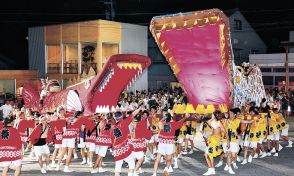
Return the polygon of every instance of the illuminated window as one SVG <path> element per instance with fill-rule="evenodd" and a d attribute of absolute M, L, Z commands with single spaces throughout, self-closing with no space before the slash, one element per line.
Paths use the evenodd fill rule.
<path fill-rule="evenodd" d="M 63 73 L 68 74 L 77 74 L 78 72 L 78 45 L 76 44 L 64 44 L 63 49 L 63 57 L 64 55 L 63 64 Z"/>
<path fill-rule="evenodd" d="M 61 50 L 60 45 L 47 45 L 47 73 L 61 73 L 61 61 L 62 63 L 61 54 Z"/>

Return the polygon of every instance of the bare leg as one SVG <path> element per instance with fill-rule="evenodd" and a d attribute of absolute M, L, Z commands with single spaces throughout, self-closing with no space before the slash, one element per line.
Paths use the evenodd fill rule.
<path fill-rule="evenodd" d="M 46 155 L 46 165 L 49 166 L 50 160 L 50 154 Z"/>
<path fill-rule="evenodd" d="M 52 156 L 52 163 L 55 163 L 56 157 L 59 149 L 57 149 L 55 148 L 53 153 Z"/>
<path fill-rule="evenodd" d="M 73 152 L 73 148 L 68 148 L 68 153 L 66 161 L 66 166 L 70 166 L 68 165 L 70 164 Z"/>
<path fill-rule="evenodd" d="M 8 173 L 9 167 L 4 167 L 3 172 L 2 170 L 2 175 L 4 176 L 8 176 Z"/>
<path fill-rule="evenodd" d="M 20 167 L 16 167 L 15 171 L 14 176 L 20 176 L 22 166 L 18 166 Z"/>
<path fill-rule="evenodd" d="M 62 148 L 62 152 L 58 160 L 58 165 L 60 165 L 62 160 L 64 156 L 67 151 L 67 149 L 68 148 L 64 147 Z"/>
<path fill-rule="evenodd" d="M 139 159 L 136 164 L 135 169 L 135 171 L 138 171 L 145 159 L 144 157 L 140 159 Z"/>
<path fill-rule="evenodd" d="M 154 164 L 154 173 L 157 173 L 159 163 L 162 155 L 158 153 L 157 152 L 157 156 Z"/>
<path fill-rule="evenodd" d="M 206 153 L 204 154 L 208 167 L 209 168 L 213 168 L 212 163 L 210 159 Z"/>
<path fill-rule="evenodd" d="M 38 161 L 40 168 L 43 168 L 43 164 L 42 155 L 38 156 L 36 157 L 38 157 Z"/>
<path fill-rule="evenodd" d="M 247 160 L 248 151 L 248 147 L 244 147 L 244 160 Z"/>
<path fill-rule="evenodd" d="M 226 154 L 227 159 L 226 157 L 227 161 L 227 164 L 230 168 L 231 166 L 231 152 L 228 151 Z"/>
<path fill-rule="evenodd" d="M 169 168 L 171 164 L 172 156 L 173 155 L 167 155 L 166 158 L 166 167 Z"/>
<path fill-rule="evenodd" d="M 98 155 L 97 154 L 97 158 L 93 167 L 93 169 L 95 169 L 99 166 L 100 166 L 102 161 L 103 157 L 102 157 Z"/>

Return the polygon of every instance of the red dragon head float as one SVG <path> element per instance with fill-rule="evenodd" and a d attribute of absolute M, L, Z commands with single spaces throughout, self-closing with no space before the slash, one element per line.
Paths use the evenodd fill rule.
<path fill-rule="evenodd" d="M 232 106 L 233 94 L 233 82 L 232 59 L 229 28 L 229 21 L 222 11 L 215 9 L 201 11 L 154 17 L 151 22 L 150 29 L 155 40 L 161 51 L 165 57 L 177 78 L 187 94 L 189 98 L 189 102 L 195 106 L 199 104 L 217 106 L 221 104 Z"/>
<path fill-rule="evenodd" d="M 117 105 L 118 100 L 121 93 L 128 85 L 130 85 L 139 77 L 143 70 L 144 70 L 150 66 L 151 62 L 150 58 L 141 55 L 133 54 L 118 54 L 110 57 L 100 73 L 97 76 L 84 80 L 77 84 L 67 87 L 66 89 L 56 93 L 52 93 L 45 97 L 43 101 L 43 106 L 40 105 L 40 97 L 39 95 L 30 84 L 25 84 L 23 92 L 23 97 L 25 102 L 25 106 L 33 109 L 45 112 L 48 111 L 55 111 L 57 107 L 61 106 L 65 107 L 67 111 L 79 111 L 84 110 L 84 114 L 92 114 L 96 112 L 96 109 L 106 108 L 110 108 Z"/>

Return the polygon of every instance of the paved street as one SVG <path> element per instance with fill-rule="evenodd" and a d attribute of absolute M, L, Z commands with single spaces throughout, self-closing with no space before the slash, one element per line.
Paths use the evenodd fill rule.
<path fill-rule="evenodd" d="M 293 175 L 294 170 L 293 165 L 294 152 L 294 148 L 283 148 L 283 150 L 279 153 L 279 157 L 269 157 L 262 159 L 254 159 L 252 163 L 244 166 L 238 163 L 239 169 L 236 170 L 236 175 L 245 176 L 249 175 L 254 176 L 267 175 L 280 176 Z M 173 175 L 189 176 L 190 175 L 202 175 L 206 171 L 207 167 L 204 160 L 202 152 L 198 151 L 192 155 L 184 156 L 179 160 L 179 169 L 175 169 Z M 60 171 L 58 172 L 54 171 L 50 171 L 45 175 L 56 176 L 60 175 L 67 176 L 71 176 L 76 175 L 81 176 L 92 175 L 89 173 L 90 167 L 78 165 L 82 161 L 80 159 L 74 161 L 72 166 L 70 168 L 75 172 L 67 174 Z M 41 175 L 39 168 L 36 161 L 30 161 L 26 155 L 23 164 L 23 170 L 22 175 L 26 176 Z M 113 161 L 109 155 L 105 161 L 106 165 L 105 168 L 112 172 L 108 172 L 101 174 L 95 174 L 98 175 L 113 175 L 113 170 L 114 166 Z M 143 169 L 144 173 L 140 175 L 147 176 L 152 175 L 152 164 L 144 164 Z M 229 175 L 228 173 L 223 171 L 223 167 L 216 169 L 217 175 Z M 162 175 L 162 170 L 164 166 L 162 165 L 159 167 L 161 168 L 158 175 Z M 127 170 L 124 169 L 124 174 L 120 175 L 128 175 L 125 174 Z M 286 145 L 283 142 L 282 145 Z"/>
<path fill-rule="evenodd" d="M 263 159 L 254 159 L 252 163 L 244 165 L 238 164 L 239 169 L 235 170 L 236 175 L 245 176 L 258 176 L 262 175 L 281 176 L 292 176 L 294 172 L 293 160 L 294 156 L 294 148 L 287 148 L 285 146 L 279 154 L 279 157 L 267 157 Z M 206 172 L 207 168 L 203 154 L 204 153 L 200 151 L 196 151 L 193 155 L 182 156 L 179 160 L 179 169 L 174 169 L 174 173 L 170 175 L 179 175 L 183 176 L 196 175 L 194 176 L 201 175 Z M 60 171 L 58 172 L 54 171 L 50 171 L 45 175 L 56 176 L 60 176 L 58 175 L 67 176 L 90 176 L 90 168 L 86 166 L 80 166 L 81 159 L 77 159 L 79 160 L 74 160 L 72 166 L 70 167 L 74 172 L 66 174 Z M 23 163 L 23 169 L 22 176 L 31 176 L 42 175 L 36 161 L 32 161 L 25 155 Z M 97 175 L 102 175 L 104 176 L 113 175 L 114 167 L 113 157 L 109 155 L 104 161 L 106 165 L 105 167 L 109 172 L 101 174 L 94 174 Z M 144 164 L 143 168 L 142 168 L 144 172 L 141 176 L 148 176 L 152 175 L 153 164 Z M 294 118 L 286 119 L 290 125 L 290 134 L 293 140 L 294 135 L 293 134 Z M 217 175 L 229 175 L 227 172 L 223 171 L 223 167 L 221 168 L 216 168 Z M 164 167 L 162 163 L 159 170 L 158 175 L 162 175 L 162 171 Z M 196 141 L 197 147 L 203 148 L 203 144 Z M 127 169 L 124 169 L 122 175 L 126 175 Z M 286 143 L 282 143 L 283 146 L 287 145 Z"/>

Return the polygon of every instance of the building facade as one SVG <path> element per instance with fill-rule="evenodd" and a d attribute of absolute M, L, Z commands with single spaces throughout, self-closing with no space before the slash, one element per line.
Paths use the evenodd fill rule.
<path fill-rule="evenodd" d="M 284 53 L 278 53 L 276 54 L 253 54 L 249 56 L 250 64 L 256 64 L 260 67 L 262 72 L 264 85 L 269 88 L 281 86 L 283 81 L 285 81 L 285 60 L 286 54 Z M 289 84 L 292 89 L 294 86 L 294 53 L 289 53 L 288 57 L 289 57 Z"/>
<path fill-rule="evenodd" d="M 143 26 L 121 23 L 103 20 L 96 20 L 92 21 L 80 22 L 29 28 L 29 70 L 38 70 L 38 75 L 41 77 L 47 77 L 50 79 L 56 79 L 60 81 L 63 87 L 66 87 L 69 80 L 79 76 L 83 73 L 87 73 L 91 67 L 98 73 L 106 62 L 108 57 L 115 54 L 126 54 L 130 53 L 147 55 L 147 27 Z M 148 75 L 146 70 L 136 82 L 133 86 L 138 90 L 144 89 L 148 89 Z"/>
<path fill-rule="evenodd" d="M 240 65 L 244 62 L 249 62 L 249 55 L 252 54 L 262 54 L 266 53 L 267 49 L 267 47 L 260 37 L 256 32 L 251 26 L 249 23 L 239 10 L 235 9 L 235 10 L 228 11 L 227 14 L 229 17 L 230 24 L 231 40 L 233 51 L 235 64 Z"/>
<path fill-rule="evenodd" d="M 277 53 L 273 54 L 250 54 L 249 59 L 250 60 L 250 64 L 258 64 L 260 67 L 262 72 L 263 78 L 263 80 L 265 87 L 277 87 L 283 85 L 283 81 L 285 81 L 285 64 L 286 54 L 284 53 Z M 294 88 L 294 48 L 290 48 L 288 57 L 289 61 L 289 86 L 290 88 Z M 294 31 L 290 31 L 289 34 L 289 41 L 293 42 L 294 40 Z"/>

